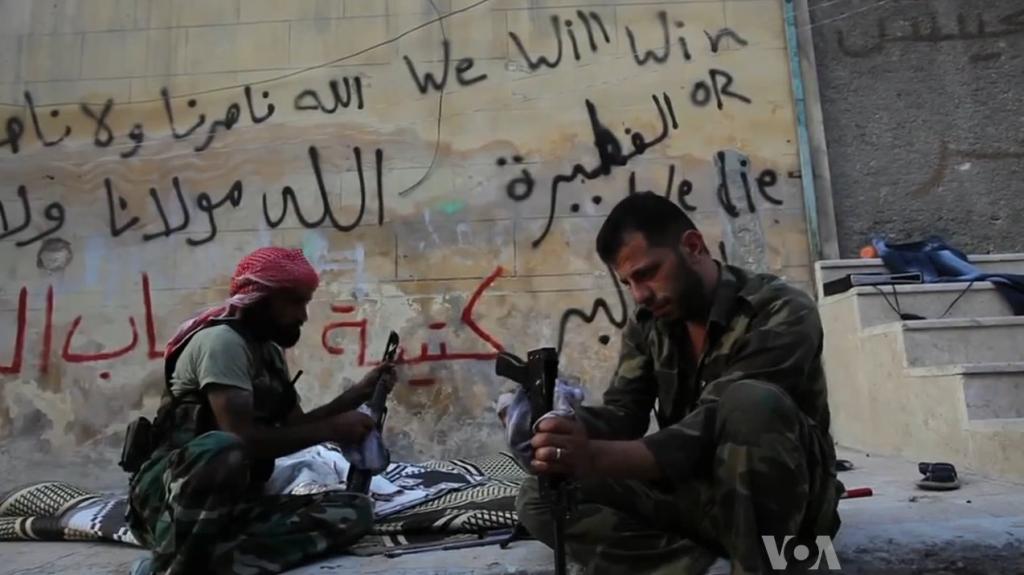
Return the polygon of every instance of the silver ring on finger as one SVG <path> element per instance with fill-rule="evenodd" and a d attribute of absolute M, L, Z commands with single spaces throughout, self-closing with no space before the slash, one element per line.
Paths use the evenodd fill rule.
<path fill-rule="evenodd" d="M 562 449 L 560 448 L 556 448 L 555 452 L 556 456 L 556 458 L 555 456 L 556 461 L 561 459 L 562 453 Z"/>

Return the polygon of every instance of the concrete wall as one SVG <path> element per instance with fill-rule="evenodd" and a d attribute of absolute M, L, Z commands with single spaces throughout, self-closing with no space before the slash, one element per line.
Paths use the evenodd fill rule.
<path fill-rule="evenodd" d="M 607 210 L 632 189 L 666 190 L 689 208 L 713 244 L 736 261 L 772 270 L 806 287 L 810 272 L 780 1 L 774 0 L 659 3 L 470 0 L 116 0 L 39 2 L 0 0 L 0 196 L 5 216 L 0 244 L 0 438 L 34 438 L 51 447 L 118 446 L 123 425 L 137 413 L 152 414 L 161 388 L 161 351 L 176 325 L 202 306 L 221 300 L 238 258 L 262 244 L 300 246 L 324 277 L 299 346 L 288 354 L 308 407 L 329 399 L 379 357 L 390 328 L 402 335 L 404 384 L 394 393 L 391 435 L 401 457 L 468 455 L 498 448 L 501 442 L 492 403 L 506 384 L 493 376 L 493 354 L 564 343 L 562 366 L 599 393 L 614 366 L 626 302 L 593 253 L 593 238 Z"/>
<path fill-rule="evenodd" d="M 974 253 L 1024 251 L 1024 210 L 1020 209 L 1024 183 L 1024 12 L 1020 0 L 851 0 L 847 1 L 811 0 L 810 9 L 840 248 L 844 257 L 854 256 L 874 232 L 886 234 L 897 240 L 914 240 L 937 232 L 957 246 Z"/>

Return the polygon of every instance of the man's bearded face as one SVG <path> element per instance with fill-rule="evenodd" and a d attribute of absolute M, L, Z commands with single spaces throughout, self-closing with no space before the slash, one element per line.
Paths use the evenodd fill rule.
<path fill-rule="evenodd" d="M 679 246 L 663 247 L 649 245 L 641 233 L 632 233 L 627 236 L 618 254 L 614 267 L 616 274 L 630 290 L 635 302 L 659 318 L 688 321 L 699 321 L 707 318 L 710 308 L 710 300 L 699 275 L 687 262 Z"/>
<path fill-rule="evenodd" d="M 261 304 L 258 313 L 259 330 L 263 336 L 284 348 L 290 348 L 296 345 L 301 335 L 301 328 L 308 319 L 307 306 L 313 294 L 294 290 L 285 289 L 268 295 Z"/>

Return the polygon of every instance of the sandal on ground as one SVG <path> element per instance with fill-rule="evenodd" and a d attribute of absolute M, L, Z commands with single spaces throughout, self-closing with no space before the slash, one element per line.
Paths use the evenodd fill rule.
<path fill-rule="evenodd" d="M 919 488 L 929 490 L 954 490 L 959 488 L 960 484 L 955 467 L 952 464 L 939 462 L 935 463 L 921 462 L 919 465 L 919 471 L 924 477 L 917 482 Z"/>

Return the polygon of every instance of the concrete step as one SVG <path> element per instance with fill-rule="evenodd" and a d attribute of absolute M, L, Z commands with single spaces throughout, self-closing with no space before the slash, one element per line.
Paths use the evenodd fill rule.
<path fill-rule="evenodd" d="M 853 273 L 871 273 L 886 272 L 887 269 L 880 258 L 824 260 L 816 262 L 815 267 L 816 289 L 819 299 L 823 297 L 821 287 L 823 283 Z M 1003 273 L 1024 274 L 1024 253 L 1007 253 L 1005 254 L 988 254 L 968 255 L 968 261 L 981 271 L 992 273 Z"/>
<path fill-rule="evenodd" d="M 959 282 L 946 284 L 929 284 L 894 286 L 865 286 L 854 288 L 847 292 L 822 299 L 822 305 L 841 303 L 844 299 L 854 299 L 861 329 L 883 324 L 901 321 L 896 310 L 932 319 L 940 319 L 945 312 L 947 318 L 964 318 L 1013 316 L 1012 309 L 990 282 Z"/>
<path fill-rule="evenodd" d="M 969 428 L 973 431 L 982 432 L 1015 432 L 1024 433 L 1024 416 L 1017 418 L 981 419 L 970 422 Z"/>
<path fill-rule="evenodd" d="M 999 421 L 1024 418 L 1024 362 L 1010 362 L 1006 363 L 987 363 L 921 367 L 908 369 L 908 375 L 915 377 L 958 377 L 962 383 L 968 422 L 972 424 L 976 421 Z"/>
<path fill-rule="evenodd" d="M 901 332 L 904 355 L 904 367 L 910 368 L 956 364 L 1011 363 L 1024 359 L 1024 317 L 1005 317 L 964 318 L 952 319 L 909 321 L 876 326 L 861 331 L 867 337 L 896 331 Z"/>

